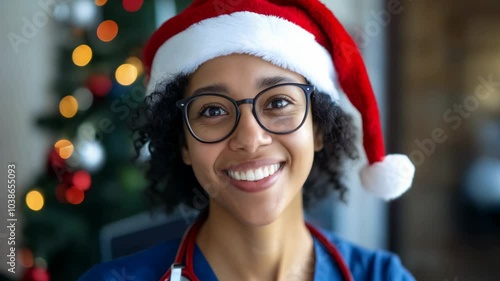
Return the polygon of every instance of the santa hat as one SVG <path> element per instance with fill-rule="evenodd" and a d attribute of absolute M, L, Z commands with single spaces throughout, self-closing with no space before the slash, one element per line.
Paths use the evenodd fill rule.
<path fill-rule="evenodd" d="M 236 53 L 254 55 L 281 67 L 302 75 L 319 91 L 327 94 L 349 114 L 361 116 L 361 122 L 357 125 L 362 136 L 362 160 L 368 161 L 358 165 L 361 182 L 364 188 L 377 196 L 388 200 L 398 197 L 411 186 L 415 168 L 406 155 L 386 155 L 377 104 L 361 55 L 353 40 L 328 8 L 318 0 L 195 0 L 188 8 L 178 15 L 165 22 L 151 37 L 144 50 L 144 63 L 149 75 L 149 79 L 147 92 L 151 93 L 159 83 L 173 79 L 179 74 L 191 74 L 204 62 L 217 57 Z"/>

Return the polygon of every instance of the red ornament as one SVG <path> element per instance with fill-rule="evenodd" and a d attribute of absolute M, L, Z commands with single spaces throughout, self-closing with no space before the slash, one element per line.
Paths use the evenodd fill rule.
<path fill-rule="evenodd" d="M 57 176 L 63 175 L 66 170 L 66 161 L 60 157 L 60 156 L 55 149 L 51 149 L 49 153 L 48 159 L 46 167 L 47 171 L 48 174 Z"/>
<path fill-rule="evenodd" d="M 24 281 L 50 281 L 50 277 L 48 272 L 47 270 L 42 268 L 32 267 L 27 270 L 24 274 L 21 280 Z"/>
<path fill-rule="evenodd" d="M 62 203 L 68 203 L 68 201 L 66 199 L 66 191 L 67 191 L 69 187 L 67 184 L 63 183 L 62 183 L 58 185 L 55 190 L 55 195 L 57 200 Z"/>
<path fill-rule="evenodd" d="M 97 97 L 103 97 L 107 95 L 110 91 L 112 87 L 113 83 L 111 79 L 106 75 L 100 74 L 94 74 L 88 79 L 87 84 L 87 88 Z"/>
<path fill-rule="evenodd" d="M 143 0 L 124 0 L 122 1 L 124 9 L 129 12 L 135 12 L 139 10 L 141 8 L 143 4 Z"/>
<path fill-rule="evenodd" d="M 67 189 L 65 194 L 66 200 L 70 203 L 74 205 L 77 205 L 83 202 L 84 198 L 85 198 L 84 193 L 84 192 L 80 190 L 73 187 Z"/>
<path fill-rule="evenodd" d="M 80 170 L 76 172 L 73 175 L 72 181 L 74 188 L 78 189 L 82 191 L 85 191 L 89 189 L 91 185 L 91 177 L 89 173 L 84 170 Z"/>

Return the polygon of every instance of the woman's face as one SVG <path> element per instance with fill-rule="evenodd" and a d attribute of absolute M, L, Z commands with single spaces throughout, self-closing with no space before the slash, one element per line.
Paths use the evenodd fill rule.
<path fill-rule="evenodd" d="M 322 135 L 313 125 L 310 109 L 306 121 L 297 131 L 284 135 L 278 135 L 267 132 L 258 124 L 252 113 L 252 104 L 243 104 L 239 106 L 241 118 L 234 132 L 227 138 L 221 142 L 209 144 L 197 141 L 185 128 L 186 146 L 182 148 L 183 161 L 191 166 L 198 181 L 210 196 L 211 208 L 217 208 L 226 212 L 241 222 L 248 225 L 265 225 L 275 220 L 289 208 L 301 208 L 302 204 L 292 204 L 292 202 L 300 202 L 301 189 L 312 167 L 314 151 L 322 148 Z M 206 61 L 191 77 L 185 97 L 192 96 L 195 92 L 200 93 L 200 89 L 208 87 L 214 92 L 228 96 L 235 100 L 253 98 L 261 91 L 270 86 L 287 82 L 305 83 L 305 79 L 300 75 L 281 68 L 254 56 L 244 55 L 230 55 Z M 246 181 L 234 174 L 255 174 L 259 178 L 273 172 L 276 167 L 275 173 L 259 180 L 252 180 L 252 175 Z"/>

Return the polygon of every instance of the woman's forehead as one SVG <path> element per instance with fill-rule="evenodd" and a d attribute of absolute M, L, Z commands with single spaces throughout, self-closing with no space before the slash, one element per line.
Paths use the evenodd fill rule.
<path fill-rule="evenodd" d="M 257 89 L 261 89 L 281 83 L 293 82 L 298 83 L 304 83 L 306 78 L 292 71 L 282 68 L 255 56 L 238 54 L 233 54 L 227 56 L 219 57 L 208 61 L 201 65 L 194 73 L 190 75 L 190 80 L 188 88 L 188 94 L 193 93 L 198 88 L 216 85 L 223 85 L 228 88 L 243 85 Z"/>

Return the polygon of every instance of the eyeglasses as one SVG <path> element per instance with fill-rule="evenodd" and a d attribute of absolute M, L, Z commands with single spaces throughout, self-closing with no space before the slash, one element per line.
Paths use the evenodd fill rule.
<path fill-rule="evenodd" d="M 314 86 L 305 84 L 293 83 L 285 83 L 272 86 L 260 92 L 252 99 L 243 99 L 237 101 L 225 95 L 214 93 L 203 93 L 180 100 L 176 104 L 183 112 L 183 119 L 187 127 L 194 138 L 203 143 L 214 143 L 222 141 L 231 135 L 235 130 L 239 122 L 241 116 L 241 112 L 239 106 L 243 104 L 253 104 L 252 112 L 259 125 L 265 130 L 271 133 L 280 135 L 292 133 L 297 130 L 303 125 L 308 113 L 309 103 L 311 95 L 314 91 Z"/>

